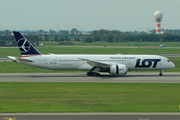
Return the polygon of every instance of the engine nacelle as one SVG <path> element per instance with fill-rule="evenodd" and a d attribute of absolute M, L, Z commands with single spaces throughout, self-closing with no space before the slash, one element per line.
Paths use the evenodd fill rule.
<path fill-rule="evenodd" d="M 123 75 L 127 74 L 127 70 L 128 70 L 127 66 L 123 64 L 119 64 L 117 65 L 111 65 L 110 68 L 110 74 L 117 75 Z"/>

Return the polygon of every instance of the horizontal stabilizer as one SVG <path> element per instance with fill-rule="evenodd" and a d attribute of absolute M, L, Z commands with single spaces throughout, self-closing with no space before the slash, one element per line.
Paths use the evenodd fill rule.
<path fill-rule="evenodd" d="M 9 58 L 13 60 L 16 60 L 17 57 L 10 56 L 6 56 Z"/>
<path fill-rule="evenodd" d="M 19 61 L 22 62 L 34 62 L 34 60 L 25 58 L 21 58 L 10 56 L 6 56 L 12 59 L 14 63 L 15 62 Z"/>

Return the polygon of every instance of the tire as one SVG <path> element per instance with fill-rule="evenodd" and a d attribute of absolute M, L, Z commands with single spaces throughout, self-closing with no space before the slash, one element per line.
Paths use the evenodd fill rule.
<path fill-rule="evenodd" d="M 100 76 L 100 73 L 96 73 L 96 76 Z"/>
<path fill-rule="evenodd" d="M 89 76 L 92 76 L 92 72 L 87 72 L 88 77 Z"/>
<path fill-rule="evenodd" d="M 159 76 L 163 76 L 163 74 L 161 73 L 159 73 Z"/>

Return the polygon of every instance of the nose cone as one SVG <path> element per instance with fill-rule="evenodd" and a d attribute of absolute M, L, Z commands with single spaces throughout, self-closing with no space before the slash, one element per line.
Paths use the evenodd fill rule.
<path fill-rule="evenodd" d="M 175 67 L 175 65 L 172 61 L 169 67 L 171 68 L 169 69 L 171 69 Z"/>

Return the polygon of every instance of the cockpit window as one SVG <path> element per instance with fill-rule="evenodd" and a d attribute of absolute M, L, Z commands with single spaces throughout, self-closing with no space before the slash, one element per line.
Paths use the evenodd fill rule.
<path fill-rule="evenodd" d="M 167 60 L 167 62 L 170 62 L 170 60 Z"/>

